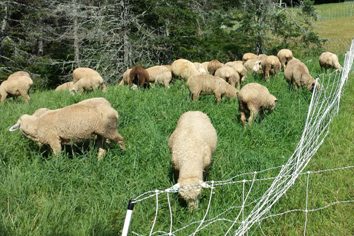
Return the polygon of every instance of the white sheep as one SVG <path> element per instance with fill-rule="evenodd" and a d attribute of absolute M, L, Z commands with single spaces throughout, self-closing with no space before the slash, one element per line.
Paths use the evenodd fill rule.
<path fill-rule="evenodd" d="M 215 75 L 215 71 L 223 66 L 224 64 L 217 60 L 212 60 L 208 63 L 207 68 L 208 71 L 210 73 L 208 74 Z"/>
<path fill-rule="evenodd" d="M 169 88 L 169 84 L 172 79 L 172 72 L 165 66 L 154 66 L 146 69 L 149 75 L 149 81 L 152 82 L 160 84 L 162 84 L 167 88 Z"/>
<path fill-rule="evenodd" d="M 74 82 L 70 81 L 71 82 L 67 82 L 60 85 L 56 87 L 55 91 L 69 91 L 73 88 Z"/>
<path fill-rule="evenodd" d="M 223 95 L 227 96 L 232 98 L 237 96 L 237 92 L 236 88 L 232 86 L 223 79 L 219 77 L 214 76 L 207 74 L 204 74 L 200 75 L 195 75 L 190 77 L 187 82 L 187 85 L 189 89 L 192 96 L 192 100 L 198 100 L 199 97 L 201 92 L 208 93 L 213 93 L 218 103 L 220 102 Z"/>
<path fill-rule="evenodd" d="M 194 75 L 200 74 L 200 73 L 192 62 L 188 60 L 184 59 L 178 59 L 174 61 L 171 66 L 172 67 L 172 71 L 174 75 L 186 80 L 190 77 Z"/>
<path fill-rule="evenodd" d="M 225 65 L 229 66 L 235 69 L 236 73 L 237 71 L 239 75 L 241 81 L 244 81 L 246 79 L 247 71 L 247 70 L 243 64 L 243 62 L 241 61 L 230 61 L 232 62 L 227 62 Z"/>
<path fill-rule="evenodd" d="M 293 85 L 293 87 L 297 89 L 298 88 L 304 86 L 310 91 L 312 91 L 315 86 L 318 90 L 320 88 L 320 84 L 311 76 L 309 71 L 307 67 L 304 63 L 299 60 L 295 58 L 294 58 L 288 62 L 287 66 L 284 71 L 284 76 L 289 85 Z"/>
<path fill-rule="evenodd" d="M 336 54 L 329 52 L 324 52 L 320 55 L 319 59 L 319 63 L 322 70 L 323 67 L 325 69 L 329 68 L 333 68 L 337 70 L 338 72 L 342 68 L 339 62 L 338 57 Z"/>
<path fill-rule="evenodd" d="M 268 80 L 270 75 L 274 75 L 280 71 L 281 69 L 281 64 L 278 58 L 278 57 L 271 55 L 270 56 L 266 56 L 264 60 L 262 58 L 261 63 L 263 72 L 263 76 L 265 80 Z"/>
<path fill-rule="evenodd" d="M 288 62 L 289 61 L 293 58 L 293 54 L 291 50 L 287 49 L 281 49 L 277 54 L 277 56 L 280 62 L 281 62 L 281 66 L 285 69 Z"/>
<path fill-rule="evenodd" d="M 102 91 L 106 91 L 106 86 L 103 79 L 100 74 L 96 71 L 90 68 L 83 67 L 79 67 L 74 70 L 72 75 L 74 84 L 70 91 L 73 92 L 80 92 L 98 89 L 101 89 Z"/>
<path fill-rule="evenodd" d="M 251 125 L 259 112 L 265 110 L 274 110 L 277 100 L 277 98 L 271 94 L 266 87 L 257 83 L 250 83 L 243 86 L 238 94 L 239 107 L 239 111 L 241 114 L 241 121 L 243 126 L 245 126 L 247 120 L 246 116 L 248 116 L 248 124 Z"/>
<path fill-rule="evenodd" d="M 176 129 L 175 129 L 167 142 L 172 154 L 172 161 L 174 169 L 179 173 L 178 178 L 179 194 L 187 203 L 190 210 L 192 210 L 198 207 L 198 196 L 200 195 L 202 187 L 206 185 L 203 181 L 203 172 L 211 163 L 212 153 L 215 151 L 217 143 L 217 133 L 209 118 L 205 113 L 198 111 L 189 111 L 183 114 L 182 114 L 177 123 Z"/>
<path fill-rule="evenodd" d="M 117 132 L 118 112 L 112 108 L 110 103 L 105 98 L 93 98 L 68 106 L 54 110 L 45 109 L 42 108 L 38 110 L 32 115 L 25 114 L 20 117 L 16 124 L 8 130 L 13 131 L 20 129 L 25 136 L 41 144 L 48 144 L 55 155 L 61 153 L 61 144 L 91 139 L 97 135 L 99 148 L 98 159 L 102 159 L 106 151 L 103 148 L 103 144 L 106 139 L 114 141 L 124 150 L 125 148 L 123 137 Z"/>
<path fill-rule="evenodd" d="M 132 68 L 127 68 L 127 70 L 123 73 L 122 78 L 119 83 L 119 85 L 125 85 L 129 84 L 129 77 L 131 69 Z"/>
<path fill-rule="evenodd" d="M 244 53 L 242 57 L 242 61 L 245 62 L 250 59 L 254 59 L 257 58 L 257 55 L 253 53 L 247 52 L 249 53 Z"/>
<path fill-rule="evenodd" d="M 193 63 L 200 74 L 206 74 L 208 73 L 207 66 L 205 69 L 205 67 L 202 63 L 196 62 Z"/>
<path fill-rule="evenodd" d="M 244 66 L 248 72 L 253 72 L 259 74 L 263 73 L 262 72 L 262 67 L 261 63 L 262 64 L 261 60 L 260 60 L 257 58 L 253 59 L 251 59 L 247 60 L 244 64 Z"/>
<path fill-rule="evenodd" d="M 232 67 L 226 65 L 216 70 L 215 75 L 216 76 L 221 78 L 228 82 L 231 86 L 235 87 L 238 89 L 240 89 L 241 81 L 239 73 Z"/>
<path fill-rule="evenodd" d="M 18 71 L 10 75 L 7 80 L 3 81 L 0 86 L 0 102 L 4 102 L 7 97 L 10 96 L 22 96 L 25 101 L 25 102 L 29 102 L 30 98 L 28 94 L 28 92 L 30 88 L 33 84 L 33 82 L 30 76 L 27 72 L 22 71 Z"/>

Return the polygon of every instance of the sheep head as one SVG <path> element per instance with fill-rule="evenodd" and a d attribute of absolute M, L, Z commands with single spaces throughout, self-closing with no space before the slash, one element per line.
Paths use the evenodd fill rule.
<path fill-rule="evenodd" d="M 180 186 L 179 191 L 180 196 L 186 201 L 190 210 L 194 210 L 194 209 L 198 208 L 198 204 L 199 202 L 198 198 L 201 192 L 203 182 L 198 178 L 196 177 L 190 177 L 188 178 L 179 179 L 178 181 L 179 185 Z"/>
<path fill-rule="evenodd" d="M 228 84 L 227 83 L 226 92 L 227 93 L 225 93 L 227 97 L 234 98 L 236 98 L 238 93 L 238 90 L 234 87 Z"/>
<path fill-rule="evenodd" d="M 268 103 L 268 107 L 271 111 L 275 109 L 276 104 L 278 100 L 277 99 L 274 95 L 270 95 Z"/>
<path fill-rule="evenodd" d="M 32 139 L 34 141 L 38 141 L 37 137 L 37 125 L 36 120 L 37 122 L 37 117 L 30 115 L 24 114 L 26 115 L 22 115 L 16 123 L 16 124 L 10 127 L 9 131 L 12 132 L 17 130 L 20 129 L 23 134 L 28 138 Z"/>
<path fill-rule="evenodd" d="M 313 92 L 316 87 L 316 90 L 320 90 L 320 83 L 316 80 L 311 77 L 310 78 L 312 79 L 308 80 L 309 81 L 307 85 L 307 89 L 311 92 Z"/>

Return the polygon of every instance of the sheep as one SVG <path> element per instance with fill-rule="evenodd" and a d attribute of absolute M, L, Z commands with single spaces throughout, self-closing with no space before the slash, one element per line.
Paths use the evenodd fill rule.
<path fill-rule="evenodd" d="M 225 65 L 229 66 L 235 69 L 236 73 L 237 71 L 239 75 L 241 81 L 244 81 L 246 78 L 247 70 L 243 64 L 243 62 L 241 61 L 230 61 L 232 62 L 227 62 Z"/>
<path fill-rule="evenodd" d="M 169 88 L 169 84 L 172 79 L 172 73 L 167 67 L 163 66 L 152 66 L 154 67 L 147 68 L 146 71 L 148 72 L 149 76 L 149 81 L 157 83 L 162 84 L 167 88 Z"/>
<path fill-rule="evenodd" d="M 243 62 L 245 62 L 250 59 L 254 59 L 258 57 L 256 54 L 252 53 L 244 53 L 242 59 Z"/>
<path fill-rule="evenodd" d="M 268 80 L 270 75 L 274 75 L 279 72 L 281 68 L 281 64 L 278 58 L 278 57 L 271 55 L 269 56 L 268 56 L 263 60 L 261 61 L 263 73 L 263 76 L 265 80 Z"/>
<path fill-rule="evenodd" d="M 316 89 L 320 89 L 320 84 L 314 80 L 312 76 L 311 76 L 307 67 L 304 63 L 299 60 L 295 58 L 294 58 L 288 62 L 287 66 L 284 71 L 284 75 L 285 79 L 289 84 L 290 85 L 292 84 L 296 89 L 300 87 L 305 86 L 310 91 L 312 91 L 316 86 Z"/>
<path fill-rule="evenodd" d="M 194 62 L 193 64 L 194 64 L 196 68 L 200 75 L 201 74 L 207 74 L 208 72 L 207 67 L 206 70 L 203 64 L 198 62 Z"/>
<path fill-rule="evenodd" d="M 240 90 L 238 94 L 239 107 L 239 111 L 241 114 L 241 121 L 244 128 L 247 120 L 246 115 L 248 116 L 248 124 L 251 126 L 258 113 L 265 110 L 274 110 L 277 100 L 275 96 L 270 93 L 266 87 L 257 83 L 249 83 Z"/>
<path fill-rule="evenodd" d="M 281 61 L 281 66 L 285 69 L 288 62 L 289 61 L 293 58 L 293 54 L 291 50 L 287 49 L 281 49 L 277 54 L 277 58 L 278 56 L 280 63 Z"/>
<path fill-rule="evenodd" d="M 171 66 L 172 67 L 172 71 L 174 75 L 180 77 L 185 80 L 188 80 L 189 77 L 200 73 L 197 69 L 193 63 L 185 59 L 178 59 L 174 61 Z"/>
<path fill-rule="evenodd" d="M 228 82 L 231 86 L 235 87 L 239 90 L 240 89 L 241 81 L 239 74 L 237 73 L 233 67 L 228 66 L 224 66 L 216 70 L 215 75 L 216 76 L 221 78 Z"/>
<path fill-rule="evenodd" d="M 213 60 L 209 62 L 208 65 L 207 69 L 208 71 L 211 75 L 215 75 L 215 71 L 224 65 L 219 61 L 217 60 Z"/>
<path fill-rule="evenodd" d="M 79 67 L 74 70 L 72 74 L 74 85 L 73 83 L 73 87 L 69 90 L 72 92 L 80 92 L 98 89 L 98 88 L 102 90 L 102 91 L 106 91 L 106 86 L 103 79 L 98 72 L 90 68 L 84 67 Z"/>
<path fill-rule="evenodd" d="M 333 68 L 337 71 L 341 70 L 342 67 L 341 66 L 338 60 L 338 56 L 336 54 L 329 52 L 324 52 L 320 55 L 319 60 L 319 62 L 321 69 Z"/>
<path fill-rule="evenodd" d="M 119 85 L 129 84 L 129 76 L 131 69 L 132 68 L 127 68 L 127 70 L 123 73 L 122 78 L 119 83 Z"/>
<path fill-rule="evenodd" d="M 67 82 L 60 85 L 56 87 L 55 91 L 64 91 L 68 90 L 69 91 L 73 88 L 74 82 L 70 81 L 71 82 Z"/>
<path fill-rule="evenodd" d="M 30 88 L 33 84 L 33 82 L 30 76 L 27 72 L 22 71 L 18 71 L 10 75 L 7 80 L 3 81 L 0 86 L 0 102 L 4 102 L 8 95 L 9 96 L 16 96 L 14 97 L 22 96 L 26 103 L 28 103 L 30 99 L 28 92 Z"/>
<path fill-rule="evenodd" d="M 207 186 L 203 181 L 203 172 L 211 163 L 212 155 L 216 148 L 217 142 L 217 133 L 209 118 L 205 113 L 198 111 L 188 111 L 181 115 L 177 123 L 176 129 L 173 132 L 169 138 L 168 143 L 169 148 L 172 154 L 172 163 L 175 170 L 178 174 L 178 178 L 179 194 L 187 203 L 190 210 L 195 210 L 198 206 L 198 198 L 201 192 L 202 187 Z"/>
<path fill-rule="evenodd" d="M 189 89 L 192 96 L 192 100 L 198 100 L 200 93 L 203 92 L 210 93 L 214 93 L 217 103 L 221 102 L 221 97 L 224 95 L 232 98 L 237 96 L 237 92 L 236 88 L 232 86 L 224 80 L 222 78 L 206 74 L 207 75 L 196 75 L 189 78 L 187 82 L 187 85 Z"/>
<path fill-rule="evenodd" d="M 138 87 L 149 88 L 150 86 L 149 82 L 150 78 L 149 74 L 146 69 L 145 69 L 141 66 L 134 66 L 131 70 L 129 74 L 129 82 L 128 84 L 130 85 L 134 84 L 138 86 Z"/>
<path fill-rule="evenodd" d="M 247 60 L 244 64 L 244 66 L 248 72 L 254 72 L 258 74 L 261 74 L 262 72 L 262 67 L 261 63 L 263 62 L 257 58 L 253 59 L 251 59 Z"/>
<path fill-rule="evenodd" d="M 97 135 L 99 142 L 99 146 L 98 159 L 101 160 L 103 158 L 106 151 L 103 147 L 103 143 L 106 138 L 117 143 L 123 151 L 125 149 L 124 138 L 117 132 L 118 113 L 105 98 L 91 98 L 69 106 L 54 110 L 50 110 L 45 108 L 38 109 L 33 115 L 24 114 L 18 119 L 17 123 L 10 128 L 9 131 L 14 131 L 18 129 L 28 138 L 41 144 L 49 144 L 55 156 L 61 152 L 61 144 L 66 144 L 72 141 L 80 141 L 90 139 Z"/>

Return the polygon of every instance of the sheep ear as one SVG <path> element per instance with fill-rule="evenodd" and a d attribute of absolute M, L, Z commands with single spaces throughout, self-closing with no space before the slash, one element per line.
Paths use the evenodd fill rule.
<path fill-rule="evenodd" d="M 20 128 L 20 124 L 18 123 L 16 123 L 16 124 L 10 127 L 9 130 L 11 132 L 13 132 Z"/>

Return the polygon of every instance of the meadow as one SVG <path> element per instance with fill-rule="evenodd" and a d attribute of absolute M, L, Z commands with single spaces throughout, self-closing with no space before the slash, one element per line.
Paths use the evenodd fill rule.
<path fill-rule="evenodd" d="M 245 129 L 241 126 L 236 100 L 224 98 L 220 104 L 216 104 L 213 96 L 202 96 L 199 101 L 192 102 L 187 87 L 182 81 L 175 80 L 170 89 L 157 86 L 147 90 L 134 91 L 126 87 L 110 86 L 106 94 L 98 91 L 81 95 L 72 96 L 67 93 L 56 93 L 52 91 L 37 91 L 33 93 L 29 104 L 24 104 L 20 99 L 7 102 L 1 105 L 0 142 L 0 235 L 119 235 L 122 228 L 128 200 L 146 191 L 171 187 L 176 181 L 173 176 L 171 166 L 171 156 L 167 144 L 168 137 L 173 131 L 179 117 L 184 111 L 199 110 L 208 114 L 218 134 L 218 144 L 207 179 L 219 180 L 227 179 L 239 174 L 251 171 L 257 171 L 284 164 L 292 153 L 301 135 L 311 94 L 305 90 L 294 90 L 289 88 L 283 77 L 282 72 L 267 82 L 250 76 L 246 83 L 254 81 L 266 85 L 279 101 L 275 110 Z M 120 114 L 118 130 L 125 137 L 127 149 L 124 153 L 118 146 L 111 144 L 105 159 L 99 162 L 96 157 L 97 151 L 92 142 L 86 146 L 75 146 L 74 151 L 68 146 L 60 156 L 55 157 L 45 148 L 41 148 L 18 133 L 11 133 L 7 130 L 24 113 L 30 114 L 39 107 L 58 108 L 89 98 L 104 96 Z M 353 73 L 346 86 L 339 114 L 331 126 L 329 136 L 309 165 L 307 169 L 317 170 L 354 165 L 354 122 L 353 118 L 354 90 Z M 354 199 L 354 187 L 353 169 L 348 171 L 328 173 L 311 178 L 310 187 L 310 207 L 318 207 L 335 200 Z M 352 235 L 354 231 L 354 204 L 342 204 L 309 214 L 308 235 Z M 303 233 L 304 221 L 304 213 L 294 213 L 263 221 L 262 230 L 267 235 L 298 235 Z M 174 214 L 174 229 L 180 228 L 196 219 L 202 218 L 208 203 L 210 191 L 204 189 L 201 199 L 199 209 L 191 213 L 175 194 L 171 196 L 171 203 Z M 242 185 L 234 185 L 215 189 L 210 217 L 216 216 L 221 211 L 241 202 Z M 136 205 L 131 229 L 144 235 L 148 234 L 155 214 L 155 201 L 152 199 Z M 297 182 L 271 212 L 279 212 L 295 208 L 303 208 L 305 179 L 301 177 Z M 159 219 L 155 227 L 156 231 L 169 228 L 167 200 L 162 197 Z M 199 235 L 222 235 L 229 226 L 221 223 L 207 228 Z M 321 73 L 317 60 L 318 55 L 303 59 L 315 76 Z M 266 190 L 270 182 L 255 185 L 250 201 L 255 200 Z M 259 228 L 252 230 L 252 235 L 262 235 Z M 193 227 L 178 234 L 183 235 L 193 232 Z M 277 171 L 258 176 L 265 177 L 273 176 Z"/>

